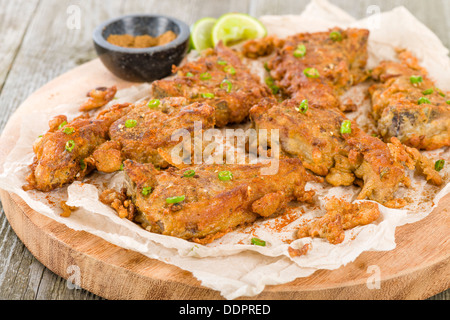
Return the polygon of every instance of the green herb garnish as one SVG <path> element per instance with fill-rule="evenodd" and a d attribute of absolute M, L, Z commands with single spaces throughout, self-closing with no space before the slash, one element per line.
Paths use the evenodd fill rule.
<path fill-rule="evenodd" d="M 351 127 L 351 121 L 349 120 L 344 120 L 341 125 L 340 129 L 340 133 L 343 134 L 350 134 L 352 132 Z"/>
<path fill-rule="evenodd" d="M 302 100 L 297 110 L 302 113 L 305 114 L 307 112 L 308 108 L 308 101 L 309 100 L 305 99 L 303 100 Z"/>
<path fill-rule="evenodd" d="M 150 193 L 152 189 L 151 187 L 144 187 L 141 192 L 142 195 L 147 196 L 149 193 L 150 195 Z"/>
<path fill-rule="evenodd" d="M 313 68 L 305 68 L 303 71 L 304 75 L 308 77 L 309 78 L 316 78 L 320 77 L 320 75 L 317 69 Z"/>
<path fill-rule="evenodd" d="M 425 103 L 426 104 L 431 104 L 431 102 L 428 98 L 422 97 L 418 100 L 418 104 L 420 105 Z"/>
<path fill-rule="evenodd" d="M 439 161 L 438 159 L 435 163 L 435 170 L 438 171 L 442 170 L 445 164 L 445 160 L 441 159 Z"/>
<path fill-rule="evenodd" d="M 188 170 L 184 172 L 183 176 L 186 177 L 193 177 L 195 174 L 195 170 Z"/>
<path fill-rule="evenodd" d="M 410 77 L 410 83 L 413 84 L 417 84 L 422 82 L 423 81 L 423 77 L 422 76 L 418 76 L 414 75 Z"/>
<path fill-rule="evenodd" d="M 260 239 L 255 237 L 251 238 L 251 244 L 261 246 L 266 246 L 266 241 Z"/>
<path fill-rule="evenodd" d="M 299 44 L 296 49 L 293 53 L 294 57 L 299 58 L 301 58 L 305 56 L 306 52 L 306 46 L 303 44 Z"/>
<path fill-rule="evenodd" d="M 173 204 L 181 202 L 185 200 L 185 195 L 180 195 L 182 196 L 177 196 L 166 198 L 166 203 L 169 204 Z"/>
<path fill-rule="evenodd" d="M 75 144 L 74 140 L 70 140 L 66 142 L 65 146 L 65 150 L 69 151 L 67 152 L 72 152 L 75 146 Z"/>
<path fill-rule="evenodd" d="M 151 108 L 157 108 L 160 104 L 160 100 L 158 99 L 153 99 L 148 102 L 148 107 Z"/>
<path fill-rule="evenodd" d="M 232 180 L 233 177 L 232 172 L 228 171 L 223 171 L 219 172 L 218 176 L 219 180 L 223 181 L 227 181 Z"/>

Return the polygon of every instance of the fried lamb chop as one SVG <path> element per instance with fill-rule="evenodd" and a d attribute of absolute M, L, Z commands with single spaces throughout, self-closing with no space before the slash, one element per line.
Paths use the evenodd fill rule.
<path fill-rule="evenodd" d="M 243 165 L 201 165 L 185 170 L 180 170 L 173 168 L 163 171 L 158 171 L 152 164 L 141 164 L 131 160 L 125 161 L 124 169 L 128 182 L 128 196 L 131 196 L 132 204 L 136 211 L 133 219 L 149 231 L 204 243 L 211 241 L 234 229 L 238 226 L 253 222 L 258 218 L 265 218 L 282 212 L 289 201 L 309 202 L 315 192 L 305 190 L 307 176 L 299 159 L 287 159 L 279 161 L 279 169 L 277 173 L 270 176 L 261 174 L 261 170 L 267 164 Z M 130 204 L 128 199 L 116 197 L 114 191 L 105 190 L 101 197 L 103 202 L 111 205 L 119 211 L 124 209 L 120 201 L 129 208 Z"/>
<path fill-rule="evenodd" d="M 270 79 L 277 88 L 279 88 L 284 99 L 295 99 L 299 101 L 306 99 L 310 101 L 310 105 L 323 108 L 336 108 L 346 111 L 350 107 L 342 104 L 339 97 L 352 86 L 361 82 L 368 77 L 365 68 L 368 55 L 367 50 L 367 42 L 370 31 L 363 29 L 348 29 L 344 30 L 336 28 L 326 32 L 306 33 L 297 34 L 281 40 L 271 36 L 256 40 L 251 40 L 244 45 L 243 51 L 246 56 L 253 58 L 274 53 L 267 63 L 267 67 L 270 71 Z"/>
<path fill-rule="evenodd" d="M 271 96 L 270 90 L 256 76 L 252 75 L 236 53 L 231 49 L 220 43 L 215 48 L 202 52 L 203 56 L 180 67 L 174 69 L 174 77 L 157 81 L 152 84 L 152 97 L 159 99 L 166 97 L 185 97 L 191 102 L 202 102 L 207 103 L 215 108 L 215 124 L 218 128 L 230 123 L 239 123 L 247 119 L 250 108 L 262 98 L 266 98 Z"/>
<path fill-rule="evenodd" d="M 377 138 L 365 133 L 357 125 L 346 118 L 343 113 L 336 109 L 322 109 L 311 106 L 306 107 L 295 100 L 286 100 L 279 104 L 274 104 L 270 102 L 263 102 L 252 108 L 250 113 L 255 129 L 279 130 L 280 148 L 286 157 L 297 157 L 301 159 L 305 168 L 320 176 L 325 177 L 326 181 L 335 187 L 341 185 L 348 186 L 356 183 L 363 186 L 357 199 L 369 199 L 388 205 L 390 201 L 394 201 L 394 193 L 402 183 L 407 186 L 411 183 L 406 174 L 406 168 L 415 169 L 422 174 L 433 184 L 440 185 L 442 180 L 438 173 L 434 169 L 431 161 L 417 153 L 415 149 L 407 148 L 396 140 L 391 143 L 385 143 Z M 268 138 L 267 144 L 271 145 Z"/>
<path fill-rule="evenodd" d="M 43 191 L 50 191 L 66 184 L 82 178 L 88 173 L 90 168 L 86 165 L 85 160 L 93 153 L 95 149 L 108 140 L 108 133 L 110 125 L 128 112 L 132 108 L 132 104 L 127 103 L 112 106 L 112 107 L 101 112 L 94 118 L 83 116 L 76 118 L 69 122 L 66 116 L 62 115 L 57 116 L 49 121 L 49 130 L 35 141 L 33 148 L 35 155 L 33 162 L 30 166 L 31 172 L 26 179 L 28 183 L 24 188 L 27 189 L 37 189 Z"/>
<path fill-rule="evenodd" d="M 99 171 L 108 172 L 118 171 L 121 167 L 123 160 L 129 159 L 144 163 L 151 163 L 160 168 L 165 168 L 170 164 L 177 164 L 184 161 L 192 164 L 194 160 L 194 140 L 195 135 L 214 127 L 215 117 L 214 108 L 205 103 L 190 103 L 183 97 L 174 98 L 154 99 L 137 103 L 130 111 L 111 125 L 109 131 L 110 140 L 96 150 L 88 161 L 94 165 Z M 179 152 L 172 158 L 171 151 L 179 144 L 185 142 L 187 146 L 182 145 Z M 206 147 L 206 142 L 201 144 Z M 198 126 L 198 132 L 194 132 Z"/>
<path fill-rule="evenodd" d="M 384 61 L 372 71 L 372 77 L 379 82 L 369 89 L 372 101 L 372 114 L 377 123 L 379 133 L 386 142 L 392 137 L 397 137 L 402 143 L 418 149 L 429 150 L 437 149 L 446 146 L 450 146 L 450 95 L 440 90 L 428 75 L 426 70 L 420 66 L 416 58 L 407 51 L 400 51 L 399 56 L 400 61 Z"/>

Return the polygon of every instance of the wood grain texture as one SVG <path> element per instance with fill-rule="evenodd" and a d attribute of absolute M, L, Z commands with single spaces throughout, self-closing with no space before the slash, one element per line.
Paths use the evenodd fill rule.
<path fill-rule="evenodd" d="M 0 68 L 0 130 L 2 130 L 12 114 L 30 94 L 55 77 L 95 57 L 91 39 L 92 30 L 99 22 L 122 14 L 138 12 L 152 12 L 166 14 L 182 19 L 189 23 L 205 16 L 217 17 L 224 13 L 231 11 L 247 12 L 253 15 L 300 13 L 309 1 L 305 0 L 240 0 L 226 1 L 192 0 L 181 1 L 175 0 L 154 1 L 134 0 L 109 0 L 107 4 L 99 0 L 88 1 L 74 0 L 28 0 L 14 1 L 0 0 L 0 34 L 7 35 L 7 41 L 2 40 Z M 68 289 L 66 281 L 49 270 L 36 259 L 17 237 L 7 220 L 5 215 L 0 213 L 0 299 L 99 299 L 100 297 L 81 289 Z M 398 5 L 403 5 L 436 33 L 447 47 L 450 47 L 450 2 L 445 0 L 422 1 L 418 0 L 329 0 L 357 18 L 365 17 L 368 5 L 379 5 L 382 11 L 391 9 Z M 81 29 L 71 29 L 67 27 L 68 9 L 70 5 L 77 5 L 81 11 Z M 430 298 L 441 300 L 450 300 L 450 289 Z"/>

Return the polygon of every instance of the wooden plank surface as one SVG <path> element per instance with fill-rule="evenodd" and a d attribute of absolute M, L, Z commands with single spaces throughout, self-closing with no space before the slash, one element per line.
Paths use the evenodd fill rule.
<path fill-rule="evenodd" d="M 171 0 L 129 0 L 95 1 L 28 0 L 16 1 L 0 0 L 0 33 L 2 37 L 0 52 L 2 58 L 0 62 L 0 133 L 10 116 L 31 93 L 52 79 L 76 66 L 95 58 L 95 53 L 91 39 L 92 31 L 99 22 L 122 14 L 144 12 L 166 14 L 183 20 L 190 24 L 202 17 L 207 16 L 217 17 L 224 13 L 232 11 L 249 13 L 257 17 L 266 14 L 299 14 L 309 1 L 305 0 L 238 0 L 228 1 L 194 0 L 185 1 Z M 33 257 L 12 230 L 4 214 L 0 214 L 0 299 L 102 299 L 84 290 L 69 288 L 67 281 L 54 274 Z M 436 33 L 446 46 L 450 48 L 450 1 L 444 0 L 423 1 L 419 0 L 329 0 L 357 18 L 366 17 L 368 5 L 378 5 L 381 11 L 389 10 L 398 5 L 402 5 L 409 9 L 414 15 Z M 450 300 L 450 289 L 429 299 Z M 73 17 L 79 17 L 78 23 L 74 23 Z"/>

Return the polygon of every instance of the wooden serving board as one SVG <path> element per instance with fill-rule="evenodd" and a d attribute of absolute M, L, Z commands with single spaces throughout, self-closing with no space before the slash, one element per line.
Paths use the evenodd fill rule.
<path fill-rule="evenodd" d="M 106 299 L 223 299 L 218 292 L 202 286 L 191 273 L 140 254 L 114 245 L 85 231 L 75 231 L 31 209 L 19 196 L 0 190 L 0 197 L 8 220 L 15 232 L 34 256 L 48 268 L 67 280 L 74 272 L 68 267 L 74 265 L 80 267 L 81 287 Z M 398 227 L 396 231 L 397 248 L 387 252 L 364 252 L 354 262 L 335 270 L 319 270 L 309 277 L 299 278 L 283 285 L 267 286 L 263 292 L 248 299 L 424 299 L 450 288 L 450 195 L 446 195 L 432 213 L 419 222 Z M 1 136 L 0 164 L 4 161 L 6 153 L 16 142 L 19 134 L 14 121 L 31 110 L 50 107 L 70 101 L 78 101 L 93 87 L 117 85 L 120 90 L 134 84 L 115 77 L 104 68 L 98 58 L 72 70 L 53 80 L 30 96 L 10 119 Z M 373 286 L 372 280 L 377 274 L 380 280 L 379 288 Z"/>

